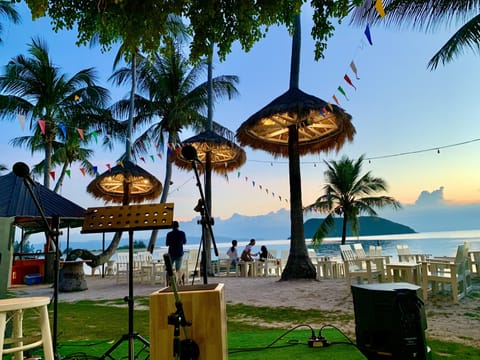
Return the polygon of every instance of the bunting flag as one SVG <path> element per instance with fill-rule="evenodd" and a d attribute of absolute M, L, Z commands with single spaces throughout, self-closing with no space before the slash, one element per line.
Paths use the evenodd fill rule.
<path fill-rule="evenodd" d="M 332 113 L 333 111 L 333 107 L 331 103 L 329 102 L 328 101 L 327 106 L 330 110 Z M 334 98 L 335 99 L 336 99 L 335 95 Z"/>
<path fill-rule="evenodd" d="M 239 178 L 241 174 L 240 172 L 237 172 L 237 178 Z"/>
<path fill-rule="evenodd" d="M 155 163 L 154 156 L 153 155 L 150 155 L 150 157 L 153 163 L 154 161 Z"/>
<path fill-rule="evenodd" d="M 93 166 L 93 170 L 96 175 L 98 175 L 98 167 L 97 166 Z"/>
<path fill-rule="evenodd" d="M 64 136 L 65 139 L 67 136 L 67 130 L 65 125 L 64 124 L 60 124 L 59 127 L 61 130 Z"/>
<path fill-rule="evenodd" d="M 338 106 L 340 106 L 339 102 L 336 96 L 334 94 L 332 97 L 335 102 Z M 333 107 L 332 110 L 333 112 Z"/>
<path fill-rule="evenodd" d="M 40 120 L 42 119 L 38 120 L 38 124 L 40 128 L 42 134 L 45 135 L 45 129 L 46 123 L 45 125 L 45 120 Z"/>
<path fill-rule="evenodd" d="M 355 74 L 355 77 L 358 81 L 360 78 L 358 76 L 358 71 L 356 65 L 353 60 L 352 60 L 350 64 L 350 67 L 353 73 Z"/>
<path fill-rule="evenodd" d="M 169 145 L 167 148 L 167 156 L 171 156 L 173 155 L 173 151 Z"/>
<path fill-rule="evenodd" d="M 161 160 L 162 158 L 162 154 L 161 153 L 157 153 L 157 155 Z"/>
<path fill-rule="evenodd" d="M 71 177 L 71 170 L 70 169 L 66 169 L 65 172 L 70 179 Z"/>
<path fill-rule="evenodd" d="M 140 157 L 140 161 L 141 160 L 145 163 L 146 162 L 144 157 Z"/>
<path fill-rule="evenodd" d="M 21 129 L 22 129 L 23 132 L 25 128 L 25 115 L 21 114 L 17 114 L 17 118 L 20 124 Z"/>
<path fill-rule="evenodd" d="M 354 88 L 355 90 L 357 89 L 355 85 L 353 83 L 350 78 L 346 73 L 344 76 L 344 79 L 347 83 L 348 84 Z"/>
<path fill-rule="evenodd" d="M 86 174 L 86 170 L 83 166 L 81 169 L 80 167 L 80 170 L 84 177 Z"/>
<path fill-rule="evenodd" d="M 375 8 L 379 14 L 382 19 L 385 15 L 385 11 L 383 5 L 382 0 L 376 0 L 375 7 Z"/>
<path fill-rule="evenodd" d="M 252 181 L 252 186 L 255 187 L 255 181 Z"/>
<path fill-rule="evenodd" d="M 349 100 L 347 96 L 346 93 L 342 87 L 340 86 L 338 86 L 337 90 L 345 97 L 348 102 Z"/>
<path fill-rule="evenodd" d="M 371 37 L 370 29 L 368 23 L 364 32 L 364 33 L 370 45 L 374 45 L 373 44 Z"/>
<path fill-rule="evenodd" d="M 245 177 L 245 181 L 248 181 L 248 177 L 246 175 Z"/>
<path fill-rule="evenodd" d="M 111 172 L 111 167 L 110 163 L 107 163 L 106 166 L 109 172 L 110 170 Z"/>
<path fill-rule="evenodd" d="M 121 165 L 119 166 L 124 167 L 123 161 L 119 160 L 117 163 L 119 164 L 117 165 Z"/>
<path fill-rule="evenodd" d="M 52 180 L 56 181 L 55 180 L 55 171 L 50 171 L 49 174 L 51 176 Z"/>
<path fill-rule="evenodd" d="M 80 99 L 80 98 L 77 94 L 75 95 L 74 96 L 74 101 L 79 101 Z"/>
<path fill-rule="evenodd" d="M 92 135 L 94 138 L 96 143 L 98 143 L 97 133 L 98 132 L 94 131 L 93 130 Z"/>
<path fill-rule="evenodd" d="M 84 133 L 83 129 L 77 128 L 77 131 L 79 135 L 83 142 L 84 141 L 85 141 Z"/>

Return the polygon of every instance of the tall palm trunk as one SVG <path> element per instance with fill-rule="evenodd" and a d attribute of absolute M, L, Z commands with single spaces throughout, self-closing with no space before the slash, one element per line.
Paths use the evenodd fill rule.
<path fill-rule="evenodd" d="M 290 191 L 290 207 L 291 229 L 290 252 L 286 266 L 281 276 L 281 280 L 286 280 L 298 278 L 305 279 L 316 279 L 316 271 L 308 255 L 305 241 L 304 232 L 302 202 L 301 179 L 298 131 L 297 125 L 293 125 L 288 128 L 289 132 L 288 145 L 289 167 Z M 299 82 L 300 53 L 301 41 L 301 35 L 300 16 L 298 13 L 295 18 L 295 31 L 293 36 L 292 47 L 290 82 L 290 88 L 299 88 Z"/>
<path fill-rule="evenodd" d="M 69 165 L 66 161 L 62 166 L 62 169 L 59 177 L 56 183 L 53 191 L 57 193 L 59 192 L 63 183 L 65 177 L 66 171 Z"/>
<path fill-rule="evenodd" d="M 165 203 L 167 200 L 171 181 L 172 173 L 172 163 L 171 159 L 167 156 L 165 174 L 162 193 L 160 200 L 160 203 Z M 152 255 L 153 253 L 158 236 L 159 231 L 158 229 L 154 229 L 151 234 L 147 248 Z M 172 141 L 173 136 L 170 133 L 168 139 L 168 143 L 169 145 Z"/>

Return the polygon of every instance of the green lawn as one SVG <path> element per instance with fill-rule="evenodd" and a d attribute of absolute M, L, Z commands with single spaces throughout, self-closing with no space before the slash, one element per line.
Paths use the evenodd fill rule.
<path fill-rule="evenodd" d="M 319 325 L 312 329 L 309 324 L 328 324 L 333 321 L 352 320 L 350 315 L 339 312 L 328 313 L 312 310 L 305 311 L 289 308 L 254 307 L 243 305 L 227 305 L 228 350 L 230 359 L 307 359 L 320 357 L 324 359 L 360 359 L 364 358 L 352 343 L 354 339 L 347 338 L 340 329 L 325 325 L 321 335 L 332 345 L 325 347 L 308 347 L 308 340 L 313 331 L 317 336 L 320 330 Z M 123 300 L 83 301 L 75 303 L 59 302 L 58 322 L 58 340 L 57 350 L 63 359 L 94 359 L 99 357 L 112 347 L 115 342 L 128 332 L 128 310 Z M 428 340 L 428 344 L 432 349 L 433 359 L 477 359 L 480 349 L 447 342 Z M 135 304 L 134 325 L 135 332 L 145 338 L 149 337 L 149 324 L 148 297 L 136 298 Z M 123 341 L 112 356 L 116 359 L 127 358 L 128 341 Z M 138 359 L 146 359 L 148 355 L 148 348 L 142 349 L 141 343 L 137 339 L 134 346 Z M 274 324 L 295 324 L 300 325 L 296 330 L 293 325 L 273 329 Z M 24 323 L 28 325 L 28 318 Z"/>

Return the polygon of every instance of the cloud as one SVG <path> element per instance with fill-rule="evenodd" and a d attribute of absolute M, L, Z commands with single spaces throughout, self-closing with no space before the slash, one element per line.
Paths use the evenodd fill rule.
<path fill-rule="evenodd" d="M 443 193 L 444 188 L 443 186 L 438 189 L 431 192 L 429 192 L 426 190 L 422 191 L 417 199 L 415 203 L 415 206 L 427 207 L 443 205 L 446 205 L 446 201 L 445 201 Z"/>

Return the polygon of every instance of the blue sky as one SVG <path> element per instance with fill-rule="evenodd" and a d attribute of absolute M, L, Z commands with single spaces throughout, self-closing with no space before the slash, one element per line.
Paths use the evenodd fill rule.
<path fill-rule="evenodd" d="M 336 96 L 345 110 L 352 115 L 357 132 L 353 142 L 339 152 L 302 157 L 302 192 L 304 205 L 312 202 L 321 194 L 324 183 L 324 160 L 338 159 L 344 154 L 354 158 L 364 154 L 368 158 L 387 157 L 364 162 L 364 169 L 386 180 L 389 185 L 389 194 L 406 205 L 414 203 L 423 191 L 437 195 L 440 188 L 443 205 L 480 203 L 480 176 L 478 156 L 480 148 L 480 122 L 478 55 L 467 52 L 452 63 L 433 71 L 427 70 L 427 62 L 453 32 L 454 28 L 427 34 L 415 31 L 401 31 L 371 27 L 373 46 L 368 44 L 363 33 L 364 28 L 349 26 L 345 20 L 330 40 L 324 59 L 314 62 L 313 43 L 310 37 L 311 11 L 305 7 L 302 17 L 302 57 L 300 71 L 300 89 L 333 103 L 332 95 Z M 236 44 L 224 63 L 215 62 L 214 75 L 232 74 L 240 77 L 239 98 L 216 104 L 214 120 L 235 131 L 249 116 L 287 90 L 289 83 L 291 40 L 285 28 L 272 28 L 264 39 L 255 45 L 249 53 L 243 53 Z M 256 215 L 289 208 L 288 164 L 286 159 L 276 159 L 264 152 L 247 149 L 247 164 L 227 177 L 213 176 L 213 216 L 228 218 L 233 214 Z M 0 47 L 0 64 L 4 65 L 14 56 L 27 53 L 27 44 L 34 35 L 46 40 L 54 63 L 70 75 L 89 66 L 97 68 L 103 85 L 111 88 L 114 102 L 127 95 L 127 89 L 116 89 L 106 82 L 112 71 L 114 52 L 104 54 L 97 48 L 75 47 L 75 33 L 54 33 L 46 19 L 32 23 L 24 8 L 20 7 L 23 18 L 21 26 L 4 22 L 3 43 Z M 180 219 L 190 219 L 198 214 L 192 211 L 199 197 L 193 174 L 174 168 L 173 185 L 169 200 L 175 204 L 175 216 Z M 23 161 L 32 166 L 41 155 L 32 158 L 27 151 L 9 146 L 11 138 L 29 134 L 27 130 L 23 132 L 17 122 L 1 122 L 3 130 L 0 135 L 0 151 L 4 154 L 0 162 L 10 167 L 17 161 Z M 84 207 L 103 205 L 83 190 L 92 179 L 81 175 L 78 166 L 72 166 L 72 179 L 67 179 L 61 193 Z M 106 170 L 106 164 L 113 164 L 125 147 L 121 143 L 113 153 L 98 149 L 95 157 L 100 173 Z M 164 181 L 164 161 L 155 156 L 155 162 L 148 159 L 137 163 Z M 356 80 L 349 66 L 351 61 L 355 62 L 360 80 Z M 354 81 L 357 91 L 343 80 L 345 73 Z M 337 91 L 339 85 L 345 90 L 349 101 Z M 470 142 L 461 146 L 443 147 L 464 142 Z M 193 133 L 185 132 L 181 138 L 189 138 Z M 419 151 L 413 154 L 389 156 Z"/>

